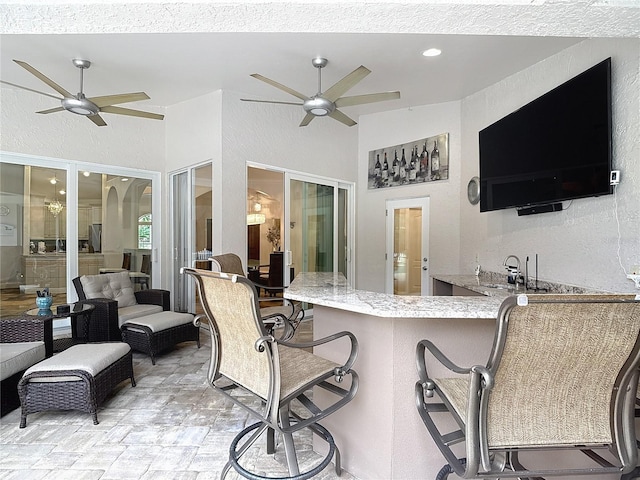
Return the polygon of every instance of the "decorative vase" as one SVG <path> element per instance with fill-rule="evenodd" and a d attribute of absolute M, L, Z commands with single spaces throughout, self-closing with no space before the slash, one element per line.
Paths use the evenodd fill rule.
<path fill-rule="evenodd" d="M 36 305 L 39 309 L 44 310 L 49 310 L 53 302 L 53 297 L 51 296 L 45 296 L 43 297 L 36 297 Z"/>

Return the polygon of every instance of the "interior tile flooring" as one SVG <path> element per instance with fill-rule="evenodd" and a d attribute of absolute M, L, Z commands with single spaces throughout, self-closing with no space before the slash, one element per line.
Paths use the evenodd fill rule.
<path fill-rule="evenodd" d="M 155 367 L 147 355 L 134 352 L 133 359 L 137 386 L 133 389 L 128 381 L 122 382 L 98 410 L 99 425 L 93 425 L 90 414 L 74 411 L 49 411 L 28 415 L 26 428 L 19 429 L 20 409 L 13 411 L 0 420 L 0 479 L 57 480 L 131 479 L 176 480 L 197 480 L 218 479 L 228 456 L 228 448 L 236 433 L 253 422 L 248 413 L 212 390 L 206 380 L 210 349 L 210 337 L 203 327 L 201 338 L 203 345 L 198 350 L 194 342 L 186 342 L 159 356 Z M 282 444 L 278 443 L 276 455 L 266 454 L 266 440 L 261 439 L 243 456 L 246 467 L 264 475 L 284 477 L 287 473 Z M 311 448 L 311 433 L 301 433 L 296 439 L 302 471 L 317 463 L 321 459 Z M 354 479 L 346 471 L 338 478 L 332 464 L 323 470 L 318 479 Z M 312 320 L 304 320 L 295 337 L 301 342 L 312 335 Z M 241 478 L 231 471 L 227 479 Z"/>

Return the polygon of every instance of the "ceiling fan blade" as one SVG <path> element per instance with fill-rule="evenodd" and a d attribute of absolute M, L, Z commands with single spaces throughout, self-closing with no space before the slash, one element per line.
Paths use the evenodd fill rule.
<path fill-rule="evenodd" d="M 277 104 L 294 105 L 299 106 L 303 105 L 302 103 L 294 102 L 273 101 L 264 100 L 248 99 L 240 99 L 241 101 L 250 102 L 266 103 Z"/>
<path fill-rule="evenodd" d="M 120 107 L 114 106 L 108 106 L 100 108 L 101 112 L 139 117 L 159 120 L 163 120 L 164 115 L 147 112 Z"/>
<path fill-rule="evenodd" d="M 98 114 L 95 115 L 85 116 L 95 124 L 95 125 L 100 126 L 105 126 L 107 125 L 103 118 Z"/>
<path fill-rule="evenodd" d="M 315 118 L 315 115 L 311 114 L 312 113 L 307 113 L 303 119 L 299 126 L 301 127 L 306 126 Z"/>
<path fill-rule="evenodd" d="M 42 81 L 48 85 L 53 89 L 62 95 L 67 98 L 73 98 L 74 96 L 66 90 L 57 84 L 40 72 L 28 64 L 24 62 L 14 59 L 13 61 L 24 68 Z"/>
<path fill-rule="evenodd" d="M 372 72 L 364 66 L 360 66 L 352 72 L 340 80 L 327 90 L 322 96 L 333 102 L 334 102 L 346 92 Z"/>
<path fill-rule="evenodd" d="M 37 113 L 42 114 L 54 113 L 57 112 L 64 111 L 64 108 L 62 107 L 56 107 L 54 108 L 49 109 L 45 110 L 35 112 Z"/>
<path fill-rule="evenodd" d="M 99 107 L 104 107 L 113 105 L 118 104 L 138 101 L 151 99 L 145 92 L 137 92 L 135 93 L 131 93 L 111 95 L 94 97 L 88 99 Z"/>
<path fill-rule="evenodd" d="M 250 76 L 262 81 L 275 87 L 300 99 L 304 101 L 308 99 L 309 97 L 275 81 L 263 76 L 259 74 L 251 74 Z"/>
<path fill-rule="evenodd" d="M 340 111 L 336 109 L 327 116 L 329 116 L 334 119 L 348 126 L 353 126 L 357 124 L 357 122 L 356 122 L 346 115 Z"/>
<path fill-rule="evenodd" d="M 52 98 L 59 100 L 63 99 L 47 93 L 42 92 L 22 86 L 8 82 L 0 80 L 0 83 L 2 83 L 18 88 L 43 95 Z"/>
<path fill-rule="evenodd" d="M 334 102 L 337 107 L 342 107 L 359 105 L 383 101 L 399 99 L 401 94 L 398 90 L 393 92 L 387 92 L 352 96 L 339 98 Z"/>

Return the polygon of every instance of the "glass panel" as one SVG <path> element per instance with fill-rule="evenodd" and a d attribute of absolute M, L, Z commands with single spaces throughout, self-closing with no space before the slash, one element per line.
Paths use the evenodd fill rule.
<path fill-rule="evenodd" d="M 194 266 L 198 268 L 210 268 L 207 260 L 212 254 L 213 247 L 212 170 L 212 164 L 207 164 L 171 176 L 172 194 L 172 211 L 173 281 L 172 289 L 174 296 L 173 302 L 177 311 L 186 311 L 199 313 L 200 305 L 195 296 L 195 290 L 192 283 L 180 273 L 181 268 L 187 266 Z"/>
<path fill-rule="evenodd" d="M 284 177 L 283 173 L 248 166 L 247 213 L 247 263 L 248 275 L 254 280 L 261 276 L 268 277 L 269 268 L 272 253 L 282 250 L 284 242 L 284 234 L 282 221 L 283 215 Z"/>
<path fill-rule="evenodd" d="M 338 194 L 338 220 L 337 224 L 338 234 L 338 244 L 337 248 L 338 260 L 338 272 L 342 273 L 347 278 L 349 278 L 348 271 L 348 227 L 348 190 L 339 187 Z"/>
<path fill-rule="evenodd" d="M 85 172 L 78 176 L 79 210 L 90 208 L 85 215 L 90 219 L 88 239 L 83 238 L 85 227 L 81 222 L 82 216 L 79 212 L 78 229 L 80 246 L 79 261 L 79 275 L 129 270 L 135 290 L 152 287 L 151 260 L 152 249 L 150 232 L 152 227 L 152 180 L 119 175 L 109 175 L 99 172 Z M 141 237 L 141 230 L 150 234 Z M 87 253 L 81 252 L 86 248 Z"/>
<path fill-rule="evenodd" d="M 421 295 L 421 269 L 422 221 L 422 208 L 399 208 L 394 210 L 394 224 L 393 273 L 394 295 Z"/>
<path fill-rule="evenodd" d="M 193 176 L 193 193 L 194 199 L 193 203 L 194 207 L 195 231 L 195 252 L 202 252 L 205 259 L 211 255 L 213 248 L 213 236 L 212 227 L 213 223 L 212 212 L 212 165 L 208 164 L 194 169 Z"/>
<path fill-rule="evenodd" d="M 176 311 L 189 311 L 190 302 L 187 285 L 184 276 L 179 273 L 182 266 L 189 266 L 190 252 L 188 239 L 188 235 L 190 226 L 189 222 L 188 181 L 188 173 L 184 172 L 173 176 L 172 186 L 173 210 L 172 214 L 173 220 L 172 226 L 174 255 L 173 256 L 173 285 L 172 289 L 174 293 L 174 307 Z"/>
<path fill-rule="evenodd" d="M 334 257 L 334 187 L 296 180 L 291 180 L 290 191 L 290 210 L 291 230 L 290 235 L 293 266 L 297 271 L 306 272 L 331 272 L 335 270 L 333 265 Z"/>
<path fill-rule="evenodd" d="M 47 289 L 54 297 L 54 304 L 67 303 L 66 292 L 67 277 L 66 272 L 66 223 L 67 217 L 66 200 L 66 171 L 61 169 L 27 166 L 2 163 L 0 167 L 0 238 L 1 280 L 2 296 L 0 302 L 0 315 L 18 314 L 35 307 L 36 294 Z"/>

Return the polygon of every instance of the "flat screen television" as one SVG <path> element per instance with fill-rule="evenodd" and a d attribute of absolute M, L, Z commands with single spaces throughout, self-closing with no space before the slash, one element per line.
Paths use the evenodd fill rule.
<path fill-rule="evenodd" d="M 562 201 L 613 193 L 610 183 L 612 126 L 611 113 L 611 58 L 608 58 L 489 126 L 479 132 L 480 211 L 484 212 L 515 207 L 520 214 L 562 210 Z"/>

